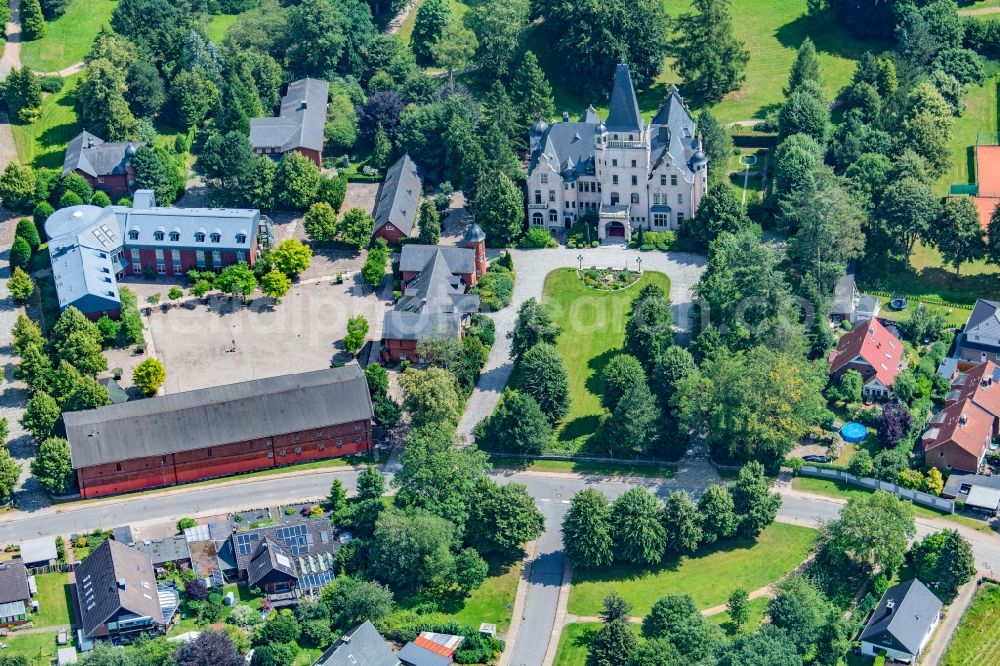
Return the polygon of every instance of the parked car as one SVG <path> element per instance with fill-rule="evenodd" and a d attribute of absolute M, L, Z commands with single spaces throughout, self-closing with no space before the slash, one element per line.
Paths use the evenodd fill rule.
<path fill-rule="evenodd" d="M 808 462 L 823 463 L 829 463 L 829 458 L 824 455 L 807 455 L 802 457 L 802 459 Z"/>

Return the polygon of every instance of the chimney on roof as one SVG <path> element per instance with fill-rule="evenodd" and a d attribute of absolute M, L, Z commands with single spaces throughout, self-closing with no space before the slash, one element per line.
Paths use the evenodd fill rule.
<path fill-rule="evenodd" d="M 959 420 L 959 424 L 962 426 L 966 425 L 968 420 L 968 416 L 964 413 L 960 415 Z"/>
<path fill-rule="evenodd" d="M 891 599 L 887 601 L 886 608 L 886 615 L 890 615 L 894 612 L 895 604 L 895 600 Z"/>
<path fill-rule="evenodd" d="M 93 148 L 94 145 L 93 138 L 89 136 L 87 138 L 87 144 L 86 146 L 89 150 L 89 148 Z"/>
<path fill-rule="evenodd" d="M 126 581 L 124 578 L 120 578 L 117 582 L 119 590 L 125 590 L 126 588 Z"/>
<path fill-rule="evenodd" d="M 300 109 L 306 109 L 307 107 L 307 100 L 303 99 L 300 102 Z"/>
<path fill-rule="evenodd" d="M 568 111 L 563 111 L 562 116 L 563 122 L 568 122 L 569 120 L 569 115 Z"/>

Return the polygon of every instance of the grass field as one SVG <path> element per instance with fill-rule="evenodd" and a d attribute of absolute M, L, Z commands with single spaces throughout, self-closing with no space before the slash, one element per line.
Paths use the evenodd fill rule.
<path fill-rule="evenodd" d="M 960 118 L 955 118 L 950 145 L 952 158 L 950 168 L 937 180 L 937 192 L 942 195 L 946 195 L 950 184 L 976 182 L 974 154 L 977 134 L 998 131 L 998 115 L 997 92 L 1000 85 L 1000 63 L 993 61 L 987 61 L 987 71 L 988 77 L 984 85 L 968 87 L 964 100 L 965 108 Z"/>
<path fill-rule="evenodd" d="M 554 663 L 555 666 L 580 666 L 586 663 L 589 649 L 589 645 L 594 633 L 601 627 L 601 623 L 572 623 L 566 625 L 563 629 Z M 640 625 L 632 625 L 633 630 L 637 635 L 640 630 Z"/>
<path fill-rule="evenodd" d="M 67 625 L 72 623 L 70 611 L 72 604 L 68 573 L 48 573 L 35 576 L 38 591 L 39 611 L 33 618 L 35 626 L 39 627 Z"/>
<path fill-rule="evenodd" d="M 440 611 L 422 616 L 429 622 L 457 622 L 464 625 L 478 627 L 480 623 L 495 623 L 499 632 L 505 632 L 510 625 L 513 604 L 521 574 L 520 562 L 517 562 L 500 571 L 495 563 L 491 563 L 490 575 L 481 587 L 474 591 L 464 600 L 450 605 L 446 604 Z M 402 600 L 399 605 L 404 609 L 408 606 L 407 600 Z M 421 599 L 413 598 L 412 603 L 419 603 Z"/>
<path fill-rule="evenodd" d="M 576 569 L 567 611 L 576 615 L 598 615 L 605 596 L 614 590 L 631 604 L 633 615 L 646 615 L 656 600 L 667 594 L 690 594 L 700 609 L 725 603 L 733 590 L 741 587 L 751 591 L 778 580 L 796 567 L 805 559 L 815 542 L 817 531 L 809 528 L 775 523 L 764 530 L 756 542 L 735 540 L 707 548 L 696 556 L 673 558 L 655 568 L 619 565 L 595 571 Z"/>
<path fill-rule="evenodd" d="M 738 629 L 731 623 L 728 612 L 724 612 L 709 616 L 709 620 L 714 623 L 721 626 L 730 636 L 735 636 L 738 631 L 745 633 L 750 633 L 756 630 L 763 620 L 770 600 L 768 597 L 759 597 L 749 602 L 750 615 L 747 623 Z"/>
<path fill-rule="evenodd" d="M 7 646 L 6 652 L 25 655 L 31 664 L 51 664 L 56 655 L 57 647 L 56 640 L 59 632 L 47 632 L 42 633 L 15 635 L 1 639 Z"/>
<path fill-rule="evenodd" d="M 559 325 L 562 331 L 557 341 L 557 346 L 564 359 L 568 375 L 571 405 L 558 438 L 561 443 L 573 442 L 590 436 L 596 429 L 603 411 L 600 400 L 603 389 L 602 370 L 623 343 L 625 320 L 632 300 L 646 284 L 656 284 L 669 294 L 669 279 L 661 273 L 646 272 L 634 286 L 615 292 L 606 292 L 584 286 L 574 269 L 559 269 L 548 274 L 544 283 L 543 300 L 550 308 L 553 320 Z"/>
<path fill-rule="evenodd" d="M 737 37 L 744 41 L 751 54 L 743 87 L 712 107 L 713 114 L 723 123 L 760 118 L 783 101 L 782 88 L 786 81 L 797 50 L 806 35 L 813 39 L 819 53 L 825 91 L 830 97 L 852 77 L 856 61 L 865 50 L 882 51 L 888 46 L 879 42 L 862 42 L 851 37 L 827 15 L 806 17 L 806 0 L 732 0 L 731 9 Z M 567 110 L 578 116 L 592 102 L 602 115 L 607 115 L 606 100 L 584 99 L 573 82 L 559 80 L 556 74 L 561 70 L 557 59 L 536 29 L 527 38 L 528 46 L 536 52 L 554 87 L 557 111 Z M 641 110 L 646 118 L 656 111 L 670 83 L 680 83 L 680 77 L 670 68 L 668 59 L 660 76 L 646 90 L 637 91 Z M 689 10 L 687 2 L 664 2 L 668 15 L 676 16 Z M 697 100 L 689 99 L 691 107 L 698 107 Z"/>
<path fill-rule="evenodd" d="M 1000 585 L 985 583 L 977 591 L 972 604 L 966 611 L 960 622 L 958 629 L 942 661 L 942 666 L 984 666 L 997 663 L 997 656 L 1000 651 Z"/>
<path fill-rule="evenodd" d="M 46 95 L 43 101 L 39 119 L 29 125 L 11 124 L 17 150 L 18 158 L 22 164 L 29 164 L 35 167 L 61 167 L 64 156 L 65 146 L 80 130 L 74 107 L 76 85 L 83 74 L 76 74 L 66 79 L 65 85 L 60 92 Z"/>
<path fill-rule="evenodd" d="M 400 38 L 406 42 L 410 42 L 415 23 L 417 10 L 422 0 L 419 0 L 417 6 L 407 17 L 401 25 L 397 33 Z M 470 9 L 469 5 L 458 0 L 449 0 L 452 17 L 461 20 Z"/>
<path fill-rule="evenodd" d="M 209 17 L 203 25 L 204 31 L 209 40 L 216 44 L 221 44 L 226 32 L 240 16 L 239 14 L 219 14 Z"/>
<path fill-rule="evenodd" d="M 61 70 L 82 60 L 89 50 L 95 37 L 103 26 L 108 24 L 112 13 L 117 4 L 117 0 L 72 0 L 63 16 L 53 21 L 47 21 L 45 36 L 41 39 L 22 43 L 21 58 L 23 65 L 39 72 L 52 72 Z"/>

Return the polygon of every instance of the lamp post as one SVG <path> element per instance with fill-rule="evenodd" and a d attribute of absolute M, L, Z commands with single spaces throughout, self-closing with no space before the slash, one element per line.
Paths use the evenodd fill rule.
<path fill-rule="evenodd" d="M 641 267 L 642 260 L 641 257 L 638 257 L 637 259 L 638 267 L 638 271 L 640 274 L 640 276 L 642 272 Z"/>
<path fill-rule="evenodd" d="M 582 271 L 582 262 L 583 258 L 581 253 L 579 256 L 578 254 L 579 270 Z"/>

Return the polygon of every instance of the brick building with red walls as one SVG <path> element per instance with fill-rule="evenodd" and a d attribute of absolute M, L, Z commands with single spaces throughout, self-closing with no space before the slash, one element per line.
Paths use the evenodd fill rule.
<path fill-rule="evenodd" d="M 135 170 L 131 163 L 138 148 L 144 144 L 135 142 L 107 142 L 88 132 L 83 131 L 68 143 L 61 175 L 64 177 L 71 173 L 76 173 L 85 179 L 95 191 L 103 191 L 113 199 L 128 196 L 135 184 Z"/>
<path fill-rule="evenodd" d="M 368 452 L 372 445 L 372 407 L 366 380 L 358 365 L 262 379 L 180 393 L 63 414 L 81 496 L 87 498 L 171 485 L 310 461 Z"/>
<path fill-rule="evenodd" d="M 192 208 L 157 207 L 151 190 L 137 190 L 132 207 L 110 206 L 103 208 L 88 205 L 74 206 L 58 210 L 47 219 L 45 229 L 50 241 L 48 246 L 59 304 L 64 309 L 72 305 L 89 317 L 97 319 L 104 314 L 117 317 L 121 306 L 117 281 L 127 275 L 138 276 L 151 271 L 154 275 L 180 277 L 192 269 L 220 271 L 227 266 L 243 262 L 252 267 L 258 256 L 258 241 L 262 228 L 260 211 L 250 209 Z"/>
<path fill-rule="evenodd" d="M 307 78 L 289 83 L 286 93 L 282 98 L 278 115 L 273 117 L 250 119 L 249 142 L 256 153 L 278 160 L 287 152 L 298 152 L 313 161 L 318 167 L 322 167 L 322 158 L 329 91 L 329 84 L 322 80 Z"/>

